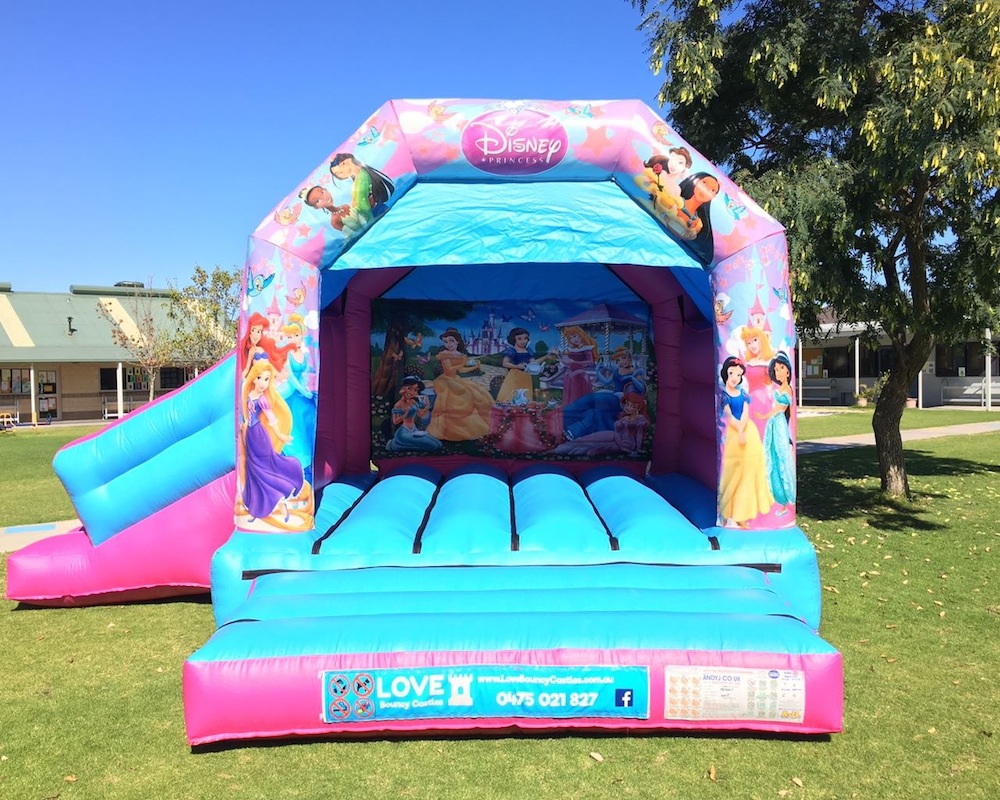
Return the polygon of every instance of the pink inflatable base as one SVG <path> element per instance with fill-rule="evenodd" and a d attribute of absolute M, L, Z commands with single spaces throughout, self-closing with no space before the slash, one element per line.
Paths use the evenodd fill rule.
<path fill-rule="evenodd" d="M 231 472 L 124 530 L 98 546 L 94 546 L 83 528 L 37 541 L 11 554 L 8 559 L 6 597 L 10 600 L 42 606 L 76 606 L 148 600 L 207 593 L 210 586 L 210 564 L 213 553 L 229 538 L 234 529 L 232 499 L 235 493 L 235 472 Z"/>
<path fill-rule="evenodd" d="M 843 667 L 840 653 L 804 654 L 746 652 L 590 650 L 561 649 L 529 653 L 531 664 L 566 665 L 604 664 L 649 666 L 650 712 L 646 719 L 504 717 L 403 720 L 376 720 L 328 723 L 322 721 L 321 674 L 331 670 L 349 672 L 368 669 L 434 667 L 460 667 L 471 664 L 519 664 L 528 655 L 524 651 L 399 653 L 275 657 L 228 661 L 186 661 L 183 673 L 185 717 L 188 741 L 193 747 L 228 740 L 300 737 L 345 738 L 419 734 L 571 730 L 582 731 L 727 731 L 746 730 L 801 735 L 836 733 L 843 729 Z M 805 712 L 801 720 L 667 718 L 667 668 L 673 666 L 744 669 L 792 669 L 804 673 Z"/>

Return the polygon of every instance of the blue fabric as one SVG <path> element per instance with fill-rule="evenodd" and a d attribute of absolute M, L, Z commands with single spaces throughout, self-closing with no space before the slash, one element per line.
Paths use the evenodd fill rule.
<path fill-rule="evenodd" d="M 235 469 L 235 426 L 234 395 L 236 360 L 235 353 L 184 387 L 125 417 L 102 434 L 69 446 L 57 452 L 53 465 L 93 543 L 98 544 Z"/>

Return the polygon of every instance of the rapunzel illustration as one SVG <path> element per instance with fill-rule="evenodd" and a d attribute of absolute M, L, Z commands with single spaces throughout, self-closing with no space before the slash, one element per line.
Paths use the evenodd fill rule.
<path fill-rule="evenodd" d="M 796 502 L 796 483 L 794 449 L 790 426 L 792 398 L 791 380 L 792 368 L 788 356 L 780 351 L 771 361 L 768 368 L 770 378 L 775 387 L 772 394 L 773 402 L 769 412 L 759 415 L 767 420 L 763 440 L 767 479 L 772 495 L 781 508 L 777 511 L 778 515 L 786 514 L 789 505 Z"/>
<path fill-rule="evenodd" d="M 579 326 L 568 326 L 561 331 L 567 346 L 556 352 L 565 370 L 562 381 L 562 402 L 565 406 L 592 392 L 592 378 L 599 355 L 597 341 Z"/>
<path fill-rule="evenodd" d="M 723 524 L 746 528 L 748 521 L 769 511 L 773 503 L 766 476 L 763 447 L 757 427 L 750 422 L 751 396 L 741 387 L 746 369 L 742 361 L 734 356 L 728 356 L 720 369 L 720 377 L 724 384 L 721 397 L 722 419 L 725 427 L 719 489 L 719 514 Z"/>
<path fill-rule="evenodd" d="M 427 432 L 439 440 L 454 441 L 475 440 L 489 433 L 493 399 L 488 391 L 473 381 L 463 379 L 459 375 L 479 370 L 479 362 L 468 356 L 464 339 L 456 328 L 448 328 L 439 336 L 444 346 L 435 356 L 444 372 L 432 382 L 436 397 Z"/>
<path fill-rule="evenodd" d="M 307 487 L 302 466 L 296 458 L 281 454 L 281 449 L 291 442 L 291 414 L 287 404 L 273 386 L 274 368 L 266 358 L 252 361 L 247 377 L 243 380 L 241 440 L 243 444 L 242 483 L 242 502 L 251 521 L 259 519 L 278 527 L 288 527 L 295 511 L 307 504 Z"/>

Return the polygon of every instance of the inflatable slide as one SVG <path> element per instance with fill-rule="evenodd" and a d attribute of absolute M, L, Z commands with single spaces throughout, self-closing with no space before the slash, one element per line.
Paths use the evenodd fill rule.
<path fill-rule="evenodd" d="M 231 356 L 186 385 L 58 452 L 53 465 L 74 505 L 82 525 L 76 531 L 40 540 L 12 554 L 8 559 L 7 598 L 37 605 L 77 605 L 133 601 L 203 593 L 209 589 L 210 556 L 232 533 L 232 499 L 235 489 L 232 398 L 236 356 Z"/>

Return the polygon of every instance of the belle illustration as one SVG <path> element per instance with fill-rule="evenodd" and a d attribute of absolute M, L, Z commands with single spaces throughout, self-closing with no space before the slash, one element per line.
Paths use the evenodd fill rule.
<path fill-rule="evenodd" d="M 282 452 L 298 459 L 308 471 L 312 468 L 312 437 L 316 421 L 316 393 L 309 388 L 309 380 L 311 376 L 310 353 L 305 344 L 306 327 L 303 317 L 296 312 L 288 316 L 288 323 L 280 328 L 291 348 L 287 361 L 286 380 L 280 385 L 279 392 L 289 407 L 292 419 L 291 435 L 293 440 L 285 446 Z"/>
<path fill-rule="evenodd" d="M 435 356 L 442 368 L 443 373 L 432 382 L 436 396 L 427 433 L 440 440 L 453 441 L 471 440 L 480 438 L 489 432 L 493 398 L 485 389 L 473 381 L 462 379 L 459 375 L 479 370 L 479 362 L 468 356 L 465 341 L 456 328 L 449 328 L 441 334 L 440 338 L 444 346 Z"/>
<path fill-rule="evenodd" d="M 562 330 L 563 337 L 567 344 L 565 348 L 555 351 L 565 369 L 562 386 L 562 402 L 564 406 L 570 404 L 593 391 L 591 376 L 594 372 L 599 353 L 598 347 L 595 339 L 578 326 L 569 326 Z"/>
<path fill-rule="evenodd" d="M 793 443 L 790 427 L 792 396 L 791 381 L 792 369 L 788 356 L 780 351 L 770 362 L 768 370 L 771 381 L 776 385 L 773 391 L 773 403 L 769 412 L 760 416 L 767 420 L 763 442 L 767 477 L 770 490 L 775 500 L 781 508 L 776 512 L 779 516 L 785 514 L 796 499 L 796 481 Z"/>
<path fill-rule="evenodd" d="M 728 356 L 720 369 L 720 377 L 724 384 L 721 397 L 722 415 L 725 428 L 719 496 L 719 512 L 724 524 L 746 528 L 749 520 L 767 512 L 773 503 L 765 471 L 764 453 L 759 432 L 754 424 L 749 424 L 751 398 L 741 387 L 746 369 L 742 361 L 734 356 Z"/>
<path fill-rule="evenodd" d="M 684 147 L 669 148 L 667 155 L 652 155 L 644 164 L 645 169 L 635 179 L 636 184 L 642 189 L 647 192 L 655 210 L 662 212 L 672 212 L 682 205 L 680 183 L 687 175 L 692 165 L 692 158 L 689 150 Z"/>
<path fill-rule="evenodd" d="M 279 527 L 288 526 L 294 510 L 307 504 L 307 487 L 302 466 L 296 458 L 281 454 L 281 449 L 291 441 L 291 416 L 288 406 L 273 386 L 274 368 L 265 358 L 253 361 L 242 388 L 242 400 L 243 422 L 241 426 L 243 449 L 242 501 L 251 520 L 260 519 Z"/>

